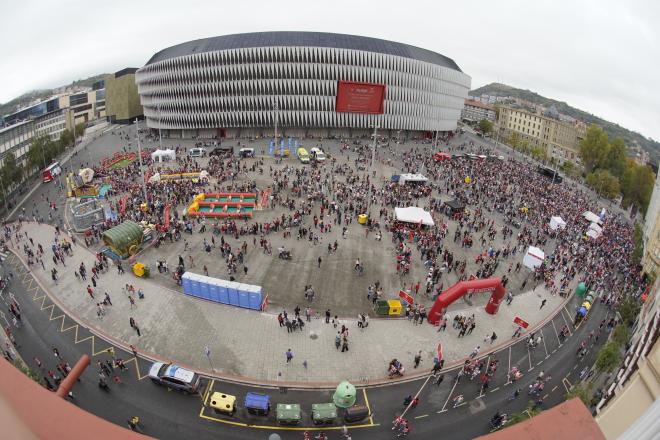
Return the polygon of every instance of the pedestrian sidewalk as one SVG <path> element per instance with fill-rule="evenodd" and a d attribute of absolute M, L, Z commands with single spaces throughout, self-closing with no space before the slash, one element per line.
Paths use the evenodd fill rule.
<path fill-rule="evenodd" d="M 32 266 L 32 272 L 57 303 L 85 325 L 126 345 L 132 344 L 149 357 L 169 360 L 199 371 L 210 372 L 211 364 L 218 374 L 252 382 L 267 383 L 296 382 L 302 384 L 319 386 L 347 379 L 357 382 L 373 382 L 384 379 L 389 361 L 396 357 L 406 367 L 406 376 L 431 368 L 438 344 L 442 343 L 445 367 L 454 362 L 460 362 L 479 344 L 483 354 L 492 346 L 483 338 L 495 331 L 499 337 L 493 346 L 506 343 L 516 329 L 513 320 L 517 315 L 530 323 L 531 328 L 551 314 L 562 304 L 563 298 L 552 296 L 543 288 L 517 295 L 509 307 L 504 300 L 497 315 L 487 315 L 483 306 L 467 307 L 462 310 L 452 310 L 446 332 L 439 332 L 430 324 L 414 325 L 405 319 L 371 319 L 367 330 L 358 329 L 356 319 L 341 320 L 349 329 L 349 352 L 343 353 L 335 349 L 334 342 L 338 330 L 321 319 L 313 319 L 300 331 L 289 333 L 279 325 L 275 314 L 257 312 L 190 298 L 179 292 L 162 287 L 149 280 L 135 277 L 131 272 L 128 263 L 124 263 L 126 274 L 118 275 L 114 266 L 99 278 L 93 301 L 85 289 L 91 282 L 91 268 L 96 256 L 80 243 L 73 246 L 73 256 L 66 259 L 66 268 L 53 263 L 51 247 L 55 237 L 54 227 L 29 222 L 20 230 L 44 247 L 46 271 L 39 264 Z M 459 339 L 450 322 L 456 313 L 475 315 L 477 326 L 473 333 Z M 144 292 L 145 300 L 134 299 L 138 308 L 131 310 L 129 301 L 121 287 L 128 283 Z M 110 295 L 113 305 L 106 307 L 106 317 L 98 319 L 96 303 L 102 301 L 105 291 Z M 88 281 L 77 280 L 74 274 L 82 261 L 88 270 Z M 424 354 L 419 370 L 413 369 L 413 358 L 420 349 Z M 25 261 L 23 245 L 30 242 L 24 239 L 13 250 Z M 286 365 L 285 351 L 290 348 L 295 355 L 291 365 Z M 128 325 L 131 317 L 136 321 L 141 331 L 141 337 Z M 59 274 L 58 284 L 54 284 L 49 275 L 55 266 Z M 205 345 L 210 348 L 210 363 L 205 354 Z M 547 299 L 547 304 L 539 311 L 542 299 Z"/>

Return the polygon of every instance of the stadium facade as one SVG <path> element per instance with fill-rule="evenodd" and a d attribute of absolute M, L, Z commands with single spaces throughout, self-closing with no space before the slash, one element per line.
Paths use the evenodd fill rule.
<path fill-rule="evenodd" d="M 136 74 L 135 78 L 148 127 L 162 130 L 171 137 L 198 137 L 202 138 L 272 136 L 277 122 L 279 134 L 290 136 L 355 137 L 367 135 L 375 125 L 392 137 L 409 136 L 455 130 L 472 81 L 452 59 L 431 51 L 404 44 L 367 37 L 317 32 L 264 32 L 222 36 L 192 41 L 167 48 L 155 54 Z"/>

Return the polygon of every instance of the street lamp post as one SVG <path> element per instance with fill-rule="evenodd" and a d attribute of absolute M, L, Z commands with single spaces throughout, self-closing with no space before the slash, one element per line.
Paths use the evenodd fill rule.
<path fill-rule="evenodd" d="M 136 117 L 135 121 L 136 127 L 136 133 L 138 149 L 139 163 L 140 171 L 140 175 L 143 192 L 144 202 L 148 203 L 146 184 L 145 182 L 141 150 L 140 138 L 139 133 L 139 121 Z"/>
<path fill-rule="evenodd" d="M 373 167 L 373 163 L 375 159 L 375 154 L 377 139 L 377 131 L 379 127 L 377 124 L 374 127 L 372 147 L 372 153 L 371 160 L 369 168 L 369 172 L 371 172 Z M 367 189 L 367 206 L 366 213 L 369 217 L 370 214 L 371 196 L 371 182 Z"/>

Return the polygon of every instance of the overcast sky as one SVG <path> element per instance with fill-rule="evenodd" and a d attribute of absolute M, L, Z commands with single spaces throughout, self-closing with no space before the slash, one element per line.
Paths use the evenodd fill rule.
<path fill-rule="evenodd" d="M 660 141 L 660 53 L 659 46 L 660 0 L 566 0 L 400 1 L 387 0 L 253 1 L 247 0 L 111 1 L 85 0 L 17 1 L 1 0 L 0 5 L 1 66 L 0 73 L 0 102 L 5 102 L 29 90 L 57 86 L 98 73 L 116 71 L 126 67 L 140 67 L 156 52 L 166 47 L 194 39 L 234 33 L 276 30 L 322 31 L 370 36 L 416 45 L 452 57 L 472 79 L 472 89 L 495 81 L 535 91 L 544 96 L 561 100 Z"/>

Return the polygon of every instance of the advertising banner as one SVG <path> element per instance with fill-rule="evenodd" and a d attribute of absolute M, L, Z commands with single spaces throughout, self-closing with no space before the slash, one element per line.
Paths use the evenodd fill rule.
<path fill-rule="evenodd" d="M 383 114 L 383 104 L 385 93 L 385 85 L 379 84 L 339 81 L 338 85 L 336 103 L 336 111 L 341 112 L 371 114 Z"/>

